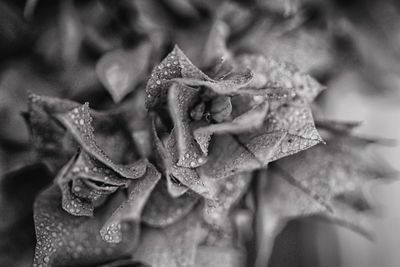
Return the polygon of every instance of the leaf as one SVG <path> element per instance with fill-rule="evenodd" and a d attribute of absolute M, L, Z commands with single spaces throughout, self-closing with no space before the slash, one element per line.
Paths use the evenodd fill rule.
<path fill-rule="evenodd" d="M 280 13 L 286 17 L 290 16 L 298 12 L 301 6 L 301 1 L 295 0 L 286 0 L 282 1 L 272 0 L 273 1 L 267 0 L 269 1 L 262 0 L 258 0 L 256 1 L 258 8 L 270 10 L 272 12 Z"/>
<path fill-rule="evenodd" d="M 30 128 L 32 142 L 41 159 L 43 159 L 52 171 L 58 171 L 75 153 L 78 146 L 77 142 L 71 133 L 64 127 L 59 118 L 67 113 L 80 106 L 80 104 L 72 101 L 52 97 L 40 96 L 31 94 L 29 98 L 28 109 L 27 122 Z M 125 124 L 120 114 L 116 113 L 107 113 L 90 110 L 90 114 L 93 118 L 92 124 L 96 132 L 96 141 L 107 154 L 115 161 L 120 162 L 132 161 L 135 157 L 133 144 L 128 130 L 120 126 Z"/>
<path fill-rule="evenodd" d="M 161 176 L 153 165 L 147 168 L 146 174 L 140 179 L 132 181 L 131 182 L 127 189 L 128 199 L 124 200 L 122 204 L 117 203 L 119 206 L 113 213 L 103 226 L 100 232 L 104 240 L 108 242 L 119 243 L 122 239 L 122 234 L 121 229 L 123 223 L 140 224 L 140 219 L 142 211 L 149 197 L 159 180 Z"/>
<path fill-rule="evenodd" d="M 195 261 L 197 246 L 200 240 L 200 223 L 195 211 L 179 221 L 165 228 L 161 229 L 147 228 L 143 229 L 143 235 L 141 236 L 140 245 L 134 253 L 133 255 L 133 259 L 146 263 L 154 267 L 172 267 L 174 266 L 185 267 L 193 266 Z"/>
<path fill-rule="evenodd" d="M 62 206 L 64 210 L 73 215 L 78 216 L 92 216 L 95 208 L 104 201 L 105 198 L 116 191 L 122 186 L 128 187 L 129 192 L 137 190 L 144 194 L 141 201 L 145 201 L 145 197 L 152 189 L 159 178 L 154 172 L 156 172 L 146 160 L 141 160 L 128 166 L 114 163 L 98 146 L 94 138 L 93 129 L 91 126 L 91 118 L 87 105 L 84 105 L 79 108 L 75 108 L 67 113 L 58 115 L 59 118 L 71 132 L 83 149 L 77 156 L 73 157 L 67 165 L 61 170 L 56 179 L 62 192 Z M 109 237 L 107 241 L 117 242 L 121 240 L 120 231 L 112 231 L 113 235 L 109 235 L 111 224 L 108 224 L 106 230 L 102 230 L 103 238 Z M 144 204 L 134 199 L 125 203 L 125 207 L 135 206 L 139 211 Z M 113 226 L 118 227 L 120 221 L 127 218 L 120 218 L 117 211 L 113 216 L 118 217 L 110 220 L 114 222 Z M 135 179 L 144 175 L 145 172 L 149 174 L 142 177 L 143 181 L 137 182 L 128 181 L 128 179 Z M 137 217 L 131 220 L 139 220 Z"/>
<path fill-rule="evenodd" d="M 177 197 L 181 195 L 190 189 L 197 193 L 206 198 L 212 198 L 216 194 L 216 190 L 214 185 L 214 181 L 210 179 L 200 179 L 200 178 L 197 172 L 194 168 L 188 168 L 179 166 L 175 163 L 179 160 L 177 160 L 177 146 L 176 137 L 173 130 L 166 141 L 166 145 L 160 144 L 157 136 L 156 139 L 155 144 L 159 144 L 158 152 L 160 157 L 164 157 L 165 174 L 167 182 L 168 189 L 172 197 Z M 176 183 L 177 180 L 180 183 Z M 156 136 L 156 132 L 154 135 Z"/>
<path fill-rule="evenodd" d="M 119 102 L 129 93 L 133 91 L 147 71 L 151 53 L 151 45 L 147 42 L 143 42 L 133 49 L 129 50 L 125 49 L 118 49 L 108 52 L 101 57 L 96 66 L 96 73 L 102 83 L 112 96 L 115 103 Z"/>
<path fill-rule="evenodd" d="M 273 132 L 263 135 L 257 136 L 249 140 L 248 143 L 243 142 L 233 135 L 226 134 L 214 136 L 209 154 L 209 158 L 206 164 L 197 169 L 202 179 L 221 179 L 243 172 L 250 171 L 261 168 L 270 161 L 274 157 L 274 153 L 277 149 L 283 139 L 286 135 L 285 132 Z"/>
<path fill-rule="evenodd" d="M 216 191 L 215 183 L 213 179 L 209 179 L 206 177 L 200 177 L 196 170 L 194 169 L 176 166 L 173 166 L 172 170 L 172 174 L 174 178 L 175 178 L 184 185 L 198 194 L 207 199 L 214 198 L 217 190 Z"/>
<path fill-rule="evenodd" d="M 351 206 L 340 200 L 341 196 L 358 192 L 371 180 L 390 177 L 393 173 L 388 171 L 388 167 L 375 159 L 365 148 L 369 141 L 351 136 L 339 135 L 333 135 L 325 145 L 319 145 L 290 157 L 278 161 L 260 178 L 259 209 L 258 215 L 260 230 L 259 247 L 271 247 L 268 240 L 273 240 L 285 225 L 287 221 L 294 218 L 315 215 L 319 215 L 370 237 L 372 228 L 368 225 L 367 213 L 359 211 L 355 206 Z M 268 251 L 259 251 L 257 262 L 259 267 L 264 265 Z"/>
<path fill-rule="evenodd" d="M 361 122 L 353 121 L 341 121 L 325 119 L 321 120 L 315 119 L 315 124 L 317 128 L 324 129 L 333 132 L 337 134 L 350 134 L 353 130 L 359 126 L 360 126 Z"/>
<path fill-rule="evenodd" d="M 197 250 L 195 267 L 207 267 L 211 266 L 230 267 L 238 267 L 246 265 L 246 257 L 244 252 L 239 250 L 235 248 L 231 248 L 207 246 L 199 246 Z"/>
<path fill-rule="evenodd" d="M 143 101 L 146 95 L 143 87 L 139 87 L 138 90 L 133 91 L 132 97 L 128 98 L 120 104 L 118 110 L 118 114 L 121 114 L 123 118 L 122 122 L 118 124 L 117 129 L 125 128 L 121 126 L 126 126 L 126 132 L 128 132 L 131 139 L 133 139 L 134 149 L 127 148 L 128 152 L 134 150 L 140 157 L 145 158 L 150 158 L 152 153 L 151 126 L 151 121 L 149 115 L 145 106 L 145 101 Z"/>
<path fill-rule="evenodd" d="M 389 166 L 373 155 L 372 151 L 368 150 L 369 140 L 352 136 L 333 135 L 327 142 L 325 146 L 320 145 L 290 158 L 279 161 L 278 166 L 303 185 L 303 187 L 308 188 L 328 201 L 338 195 L 352 192 L 358 189 L 367 182 L 374 179 L 391 177 L 394 173 Z M 329 177 L 329 179 L 321 179 L 321 177 Z"/>
<path fill-rule="evenodd" d="M 289 81 L 287 89 L 297 92 L 299 88 L 303 88 L 299 92 L 284 100 L 263 98 L 250 100 L 246 97 L 240 96 L 236 97 L 235 101 L 242 106 L 254 103 L 255 107 L 240 114 L 231 122 L 225 122 L 196 129 L 194 133 L 196 140 L 207 140 L 212 133 L 218 133 L 225 134 L 225 138 L 214 143 L 216 147 L 210 152 L 208 162 L 200 167 L 199 172 L 204 176 L 220 179 L 242 171 L 248 171 L 264 167 L 270 162 L 306 149 L 320 143 L 322 139 L 315 127 L 312 115 L 307 101 L 312 101 L 322 88 L 309 77 L 299 73 L 293 81 L 282 79 L 282 84 L 272 90 L 279 90 Z M 263 81 L 257 85 L 253 85 L 257 88 L 267 83 L 264 76 L 270 77 L 268 73 L 261 72 L 257 75 L 263 75 L 261 79 L 256 76 L 254 82 Z M 260 56 L 258 66 L 266 67 L 265 59 Z M 200 142 L 203 152 L 207 152 L 208 143 Z M 280 77 L 278 73 L 270 76 L 275 79 Z M 243 109 L 234 103 L 234 108 Z M 287 74 L 290 79 L 294 78 Z"/>
<path fill-rule="evenodd" d="M 168 90 L 171 85 L 171 80 L 175 78 L 183 78 L 204 79 L 208 79 L 208 77 L 196 67 L 195 67 L 182 51 L 181 51 L 177 45 L 174 48 L 159 65 L 155 67 L 147 84 L 146 89 L 146 106 L 148 109 L 152 109 L 166 102 L 167 100 L 167 94 Z"/>
<path fill-rule="evenodd" d="M 219 94 L 232 94 L 237 93 L 238 90 L 248 85 L 253 77 L 253 73 L 248 69 L 237 73 L 233 73 L 223 79 L 213 80 L 196 67 L 192 63 L 176 45 L 174 50 L 154 69 L 146 87 L 146 105 L 148 109 L 152 109 L 165 103 L 167 98 L 168 90 L 171 85 L 171 82 L 176 82 L 190 86 L 205 86 Z"/>
<path fill-rule="evenodd" d="M 250 68 L 254 74 L 254 77 L 248 86 L 253 87 L 258 90 L 272 89 L 271 92 L 277 92 L 274 94 L 280 94 L 292 98 L 297 96 L 309 103 L 313 101 L 316 96 L 325 88 L 310 76 L 301 72 L 297 67 L 289 63 L 276 61 L 270 58 L 259 55 L 243 55 L 237 59 L 237 64 L 239 68 Z"/>
<path fill-rule="evenodd" d="M 73 157 L 67 165 L 62 168 L 55 179 L 62 193 L 62 208 L 67 212 L 75 216 L 92 216 L 95 206 L 95 202 L 103 197 L 111 194 L 117 190 L 119 186 L 123 185 L 127 186 L 127 181 L 120 179 L 106 167 L 102 164 L 91 159 L 89 155 L 85 153 L 79 153 L 77 156 Z M 100 183 L 105 186 L 97 186 L 96 183 Z M 109 177 L 111 177 L 111 181 L 108 183 Z"/>
<path fill-rule="evenodd" d="M 261 39 L 253 39 L 254 43 L 262 42 L 264 47 L 260 47 L 260 52 L 267 56 L 280 61 L 290 62 L 296 65 L 300 70 L 313 73 L 330 72 L 336 56 L 333 52 L 333 46 L 334 30 L 327 28 L 307 27 L 306 23 L 309 18 L 300 14 L 287 23 L 277 25 L 267 32 Z"/>
<path fill-rule="evenodd" d="M 122 260 L 117 260 L 110 263 L 108 263 L 97 267 L 149 267 L 149 266 L 139 262 L 135 261 L 131 259 L 120 259 Z"/>
<path fill-rule="evenodd" d="M 167 0 L 165 4 L 166 4 L 177 14 L 182 16 L 188 20 L 191 19 L 199 19 L 200 14 L 196 7 L 191 1 L 179 0 Z"/>
<path fill-rule="evenodd" d="M 198 167 L 206 162 L 206 158 L 202 153 L 200 148 L 194 139 L 190 125 L 189 108 L 193 103 L 198 91 L 189 87 L 182 85 L 174 84 L 169 88 L 168 99 L 168 103 L 171 116 L 174 123 L 174 132 L 176 136 L 179 159 L 176 164 L 181 167 L 192 168 Z"/>
<path fill-rule="evenodd" d="M 207 154 L 209 142 L 212 134 L 235 134 L 253 131 L 262 126 L 268 110 L 268 102 L 263 102 L 240 115 L 236 117 L 231 121 L 224 122 L 216 124 L 210 124 L 205 126 L 199 127 L 194 130 L 194 137 L 201 147 L 203 153 Z"/>
<path fill-rule="evenodd" d="M 60 52 L 62 60 L 62 63 L 68 66 L 76 66 L 79 59 L 79 54 L 82 42 L 83 36 L 83 31 L 82 33 L 83 26 L 78 16 L 76 7 L 72 1 L 65 1 L 60 6 L 60 16 L 58 26 L 59 27 L 58 32 L 60 35 Z"/>
<path fill-rule="evenodd" d="M 210 111 L 212 119 L 216 121 L 217 122 L 221 122 L 227 120 L 230 116 L 232 112 L 232 109 L 231 98 L 226 96 L 218 96 L 211 101 Z"/>
<path fill-rule="evenodd" d="M 52 171 L 56 170 L 66 163 L 71 156 L 75 153 L 77 145 L 69 134 L 65 130 L 65 129 L 56 118 L 54 114 L 66 112 L 78 106 L 79 104 L 68 100 L 64 100 L 56 98 L 40 96 L 33 94 L 29 94 L 27 121 L 30 128 L 31 141 L 36 150 L 41 158 L 49 163 Z"/>
<path fill-rule="evenodd" d="M 281 143 L 272 160 L 275 160 L 298 152 L 309 148 L 323 141 L 315 127 L 313 117 L 310 109 L 304 101 L 300 99 L 296 99 L 286 104 L 280 105 L 275 109 L 271 109 L 265 121 L 264 127 L 259 131 L 264 132 L 286 131 L 287 133 Z"/>
<path fill-rule="evenodd" d="M 181 78 L 174 78 L 173 80 L 184 84 L 190 86 L 204 86 L 210 89 L 216 93 L 223 95 L 246 94 L 246 93 L 251 94 L 254 92 L 251 89 L 249 93 L 247 89 L 246 89 L 250 84 L 253 78 L 253 72 L 249 69 L 245 69 L 245 71 L 241 71 L 237 73 L 232 73 L 228 76 L 221 78 L 223 79 L 214 80 L 208 77 L 204 79 L 194 78 L 190 77 L 186 78 L 185 77 Z"/>
<path fill-rule="evenodd" d="M 205 203 L 203 213 L 203 219 L 208 223 L 214 225 L 214 227 L 223 226 L 226 220 L 229 216 L 231 210 L 237 203 L 247 190 L 252 178 L 250 173 L 240 173 L 242 174 L 235 175 L 219 181 L 217 185 L 218 190 L 214 199 L 205 200 Z"/>
<path fill-rule="evenodd" d="M 103 240 L 100 234 L 100 230 L 104 223 L 105 219 L 109 217 L 110 211 L 105 208 L 95 212 L 94 217 L 81 217 L 73 216 L 61 209 L 59 203 L 61 203 L 61 196 L 60 191 L 56 186 L 52 186 L 40 194 L 36 200 L 34 206 L 34 217 L 36 233 L 36 246 L 33 266 L 71 266 L 97 264 L 101 264 L 111 260 L 118 259 L 134 248 L 136 244 L 131 240 L 135 240 L 138 229 L 129 225 L 123 227 L 123 240 L 119 243 L 109 243 Z"/>
<path fill-rule="evenodd" d="M 79 107 L 75 108 L 67 113 L 58 115 L 58 118 L 71 133 L 80 146 L 90 155 L 120 175 L 126 178 L 135 179 L 141 177 L 144 173 L 146 169 L 146 163 L 143 161 L 138 161 L 132 164 L 126 165 L 115 163 L 104 152 L 97 144 L 96 140 L 95 140 L 93 127 L 91 126 L 92 118 L 89 112 L 89 107 L 87 103 Z"/>
<path fill-rule="evenodd" d="M 172 175 L 172 169 L 177 160 L 176 146 L 175 137 L 169 138 L 167 142 L 166 148 L 158 136 L 156 131 L 155 122 L 153 118 L 152 123 L 152 136 L 154 147 L 156 152 L 156 156 L 161 162 L 161 168 L 165 177 L 167 181 L 167 185 L 168 191 L 172 197 L 178 197 L 183 195 L 189 188 L 178 183 L 173 180 L 177 179 Z"/>
<path fill-rule="evenodd" d="M 219 61 L 225 61 L 231 59 L 231 54 L 227 47 L 226 42 L 229 35 L 230 30 L 227 24 L 223 20 L 216 19 L 213 23 L 210 30 L 207 40 L 204 46 L 203 51 L 202 65 L 208 67 L 212 65 Z"/>
<path fill-rule="evenodd" d="M 156 186 L 149 198 L 144 208 L 142 216 L 142 221 L 148 225 L 155 227 L 164 227 L 174 223 L 180 220 L 190 212 L 199 201 L 199 196 L 195 194 L 191 191 L 188 191 L 182 195 L 178 197 L 173 197 L 169 194 L 165 180 L 161 180 Z"/>
<path fill-rule="evenodd" d="M 52 182 L 52 176 L 44 164 L 33 164 L 4 174 L 0 179 L 0 208 L 1 212 L 0 229 L 0 266 L 26 266 L 32 263 L 33 252 L 35 241 L 35 237 L 33 221 L 33 209 L 32 204 L 39 193 Z"/>

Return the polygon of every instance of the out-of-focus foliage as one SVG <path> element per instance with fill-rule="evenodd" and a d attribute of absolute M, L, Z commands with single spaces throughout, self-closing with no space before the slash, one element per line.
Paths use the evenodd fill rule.
<path fill-rule="evenodd" d="M 318 106 L 330 80 L 341 71 L 351 70 L 367 76 L 373 71 L 397 78 L 396 68 L 386 71 L 387 64 L 373 65 L 372 61 L 385 61 L 388 57 L 393 66 L 397 66 L 394 29 L 387 29 L 381 34 L 390 38 L 391 49 L 381 46 L 371 54 L 367 42 L 379 40 L 378 30 L 370 32 L 363 23 L 370 18 L 376 28 L 385 23 L 375 11 L 382 12 L 395 21 L 392 1 L 385 1 L 382 7 L 363 5 L 372 15 L 364 18 L 353 16 L 352 7 L 338 1 L 289 0 L 283 1 L 223 1 L 176 0 L 60 1 L 30 0 L 0 2 L 0 55 L 2 59 L 0 74 L 0 115 L 3 123 L 0 132 L 0 169 L 3 175 L 0 181 L 0 266 L 24 266 L 33 261 L 33 266 L 152 266 L 157 267 L 266 266 L 275 238 L 290 219 L 317 216 L 342 225 L 368 236 L 373 235 L 368 227 L 368 211 L 373 205 L 362 192 L 370 180 L 393 177 L 394 170 L 370 156 L 374 140 L 358 137 L 352 133 L 357 123 L 326 120 Z M 382 85 L 387 79 L 374 81 L 373 85 Z"/>

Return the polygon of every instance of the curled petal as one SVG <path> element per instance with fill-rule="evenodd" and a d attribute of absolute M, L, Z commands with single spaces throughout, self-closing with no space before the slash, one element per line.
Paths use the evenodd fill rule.
<path fill-rule="evenodd" d="M 154 108 L 160 105 L 165 103 L 167 99 L 168 90 L 171 85 L 171 80 L 177 78 L 209 79 L 208 77 L 196 67 L 192 63 L 180 49 L 178 46 L 175 46 L 173 50 L 167 56 L 157 67 L 155 67 L 147 84 L 146 89 L 146 107 L 150 109 Z"/>
<path fill-rule="evenodd" d="M 194 136 L 196 140 L 199 144 L 204 153 L 207 154 L 209 142 L 212 134 L 235 134 L 254 131 L 262 126 L 268 110 L 268 102 L 262 102 L 262 103 L 252 108 L 248 111 L 238 116 L 231 121 L 217 124 L 211 124 L 206 126 L 200 127 L 194 130 Z"/>
<path fill-rule="evenodd" d="M 157 153 L 156 157 L 159 157 L 162 162 L 162 167 L 167 183 L 168 190 L 172 197 L 178 197 L 183 195 L 188 189 L 188 187 L 181 185 L 172 174 L 172 169 L 174 165 L 177 161 L 176 144 L 174 134 L 171 139 L 170 137 L 167 142 L 167 146 L 166 148 L 158 136 L 156 132 L 154 120 L 153 119 L 152 128 L 152 133 L 154 144 L 155 149 Z"/>
<path fill-rule="evenodd" d="M 140 217 L 143 209 L 151 193 L 162 175 L 151 165 L 147 169 L 146 174 L 141 179 L 133 180 L 127 188 L 128 198 L 124 200 L 108 219 L 100 231 L 100 233 L 105 241 L 114 243 L 118 243 L 122 241 L 122 235 L 121 228 L 123 223 L 140 224 Z"/>
<path fill-rule="evenodd" d="M 97 144 L 94 135 L 94 131 L 91 125 L 92 118 L 89 112 L 89 107 L 87 103 L 79 107 L 75 108 L 69 112 L 58 116 L 60 120 L 71 133 L 79 144 L 85 151 L 98 160 L 122 176 L 128 178 L 135 179 L 142 176 L 146 170 L 146 162 L 140 161 L 130 165 L 123 165 L 114 163 Z"/>
<path fill-rule="evenodd" d="M 249 86 L 253 78 L 253 73 L 250 69 L 246 69 L 245 73 L 234 74 L 219 80 L 214 80 L 210 78 L 204 79 L 203 80 L 194 78 L 176 78 L 172 80 L 190 86 L 204 86 L 210 89 L 216 93 L 222 95 L 233 95 L 242 93 L 246 94 L 246 87 Z"/>
<path fill-rule="evenodd" d="M 200 148 L 194 139 L 191 127 L 189 113 L 189 108 L 193 103 L 193 101 L 199 91 L 189 87 L 177 84 L 173 84 L 169 90 L 168 101 L 170 111 L 174 124 L 174 129 L 173 131 L 176 135 L 177 145 L 179 158 L 177 164 L 177 165 L 188 168 L 194 168 L 206 163 L 206 157 L 204 157 Z"/>

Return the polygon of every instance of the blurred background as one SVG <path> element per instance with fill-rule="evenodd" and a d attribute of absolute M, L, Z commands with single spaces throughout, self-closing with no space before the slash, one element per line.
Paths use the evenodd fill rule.
<path fill-rule="evenodd" d="M 400 146 L 391 142 L 400 138 L 400 2 L 395 0 L 240 0 L 234 1 L 168 0 L 86 1 L 23 0 L 1 0 L 0 8 L 0 172 L 3 176 L 24 166 L 35 163 L 34 153 L 29 145 L 29 134 L 21 112 L 26 111 L 27 90 L 39 94 L 69 98 L 81 102 L 90 101 L 92 108 L 106 109 L 112 105 L 112 98 L 102 84 L 96 69 L 96 64 L 105 53 L 121 48 L 134 48 L 147 43 L 151 48 L 151 60 L 157 63 L 176 42 L 195 63 L 200 62 L 202 49 L 213 20 L 223 17 L 230 28 L 227 40 L 229 50 L 238 54 L 244 51 L 259 52 L 276 59 L 293 63 L 329 88 L 318 97 L 314 110 L 317 116 L 328 119 L 363 122 L 355 132 L 362 136 L 386 139 L 385 145 L 377 147 L 377 153 L 395 168 L 399 170 Z M 400 181 L 388 184 L 377 184 L 370 189 L 370 196 L 377 204 L 376 234 L 374 243 L 349 230 L 326 223 L 309 220 L 293 221 L 278 238 L 269 266 L 372 267 L 399 267 L 400 261 Z M 16 239 L 23 245 L 28 246 L 30 237 L 23 236 Z M 6 251 L 14 253 L 13 246 L 0 241 L 0 246 L 12 246 Z M 6 225 L 0 225 L 0 231 L 6 229 Z"/>

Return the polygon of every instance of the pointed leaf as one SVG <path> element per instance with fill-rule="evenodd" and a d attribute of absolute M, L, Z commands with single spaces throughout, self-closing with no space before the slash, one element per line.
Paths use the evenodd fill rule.
<path fill-rule="evenodd" d="M 267 239 L 275 237 L 289 219 L 313 215 L 318 215 L 370 237 L 371 229 L 367 222 L 367 214 L 356 207 L 341 200 L 342 196 L 356 192 L 360 193 L 362 188 L 371 180 L 379 178 L 384 178 L 390 175 L 390 171 L 381 171 L 387 170 L 387 166 L 382 164 L 365 151 L 367 143 L 361 139 L 339 134 L 330 138 L 325 145 L 319 145 L 288 158 L 277 161 L 267 173 L 267 176 L 259 177 L 267 183 L 260 192 L 260 201 L 261 217 L 274 224 L 264 223 L 272 227 L 263 228 Z"/>
<path fill-rule="evenodd" d="M 35 202 L 34 207 L 34 217 L 36 233 L 36 246 L 33 266 L 70 266 L 98 264 L 117 259 L 122 256 L 134 248 L 136 244 L 131 241 L 136 239 L 138 229 L 129 225 L 123 227 L 124 235 L 123 241 L 117 244 L 104 242 L 100 234 L 100 230 L 104 223 L 105 218 L 109 217 L 110 213 L 107 209 L 103 209 L 95 213 L 93 217 L 79 217 L 71 215 L 64 211 L 59 204 L 61 201 L 61 195 L 59 190 L 55 185 L 41 193 Z"/>
<path fill-rule="evenodd" d="M 107 53 L 102 56 L 96 66 L 96 73 L 102 83 L 112 96 L 115 103 L 119 102 L 129 93 L 135 89 L 136 85 L 140 82 L 147 71 L 151 52 L 151 45 L 147 41 L 130 50 L 122 49 L 113 50 Z"/>
<path fill-rule="evenodd" d="M 183 78 L 204 79 L 208 79 L 208 77 L 196 67 L 192 63 L 180 49 L 178 46 L 175 46 L 172 52 L 168 54 L 166 58 L 156 67 L 155 67 L 147 84 L 146 89 L 146 106 L 149 110 L 166 102 L 167 98 L 167 94 L 168 90 L 171 85 L 171 80 L 175 78 Z"/>
<path fill-rule="evenodd" d="M 282 141 L 272 160 L 275 160 L 298 152 L 309 148 L 323 141 L 315 127 L 313 117 L 310 109 L 304 101 L 299 99 L 279 106 L 275 109 L 271 109 L 268 115 L 263 128 L 261 131 L 267 132 L 286 131 L 287 133 L 285 137 Z"/>

